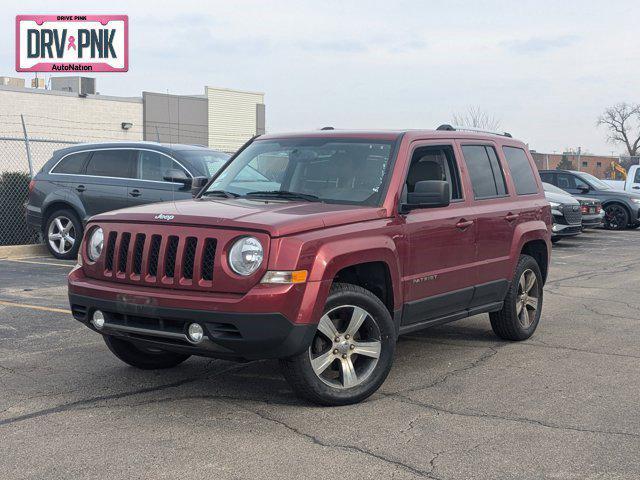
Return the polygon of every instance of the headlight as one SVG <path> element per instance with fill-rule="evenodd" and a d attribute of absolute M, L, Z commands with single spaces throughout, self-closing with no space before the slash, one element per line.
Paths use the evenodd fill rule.
<path fill-rule="evenodd" d="M 95 228 L 92 232 L 89 238 L 87 249 L 87 254 L 89 259 L 94 262 L 97 261 L 101 254 L 103 247 L 103 232 L 102 228 Z"/>
<path fill-rule="evenodd" d="M 561 203 L 553 202 L 549 202 L 552 209 L 557 209 L 562 205 Z"/>
<path fill-rule="evenodd" d="M 229 264 L 232 270 L 240 275 L 247 276 L 255 272 L 260 266 L 263 260 L 264 254 L 262 246 L 258 239 L 254 237 L 243 237 L 235 242 L 229 252 Z"/>

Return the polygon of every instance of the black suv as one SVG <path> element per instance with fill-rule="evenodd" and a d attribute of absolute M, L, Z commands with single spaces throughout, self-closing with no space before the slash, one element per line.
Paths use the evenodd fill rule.
<path fill-rule="evenodd" d="M 540 170 L 540 176 L 542 181 L 553 185 L 575 196 L 594 198 L 600 201 L 605 212 L 604 223 L 605 229 L 620 230 L 627 228 L 637 228 L 640 224 L 640 195 L 614 189 L 594 176 L 584 172 L 564 170 Z"/>
<path fill-rule="evenodd" d="M 62 259 L 76 258 L 83 232 L 83 226 L 91 216 L 108 211 L 144 204 L 190 198 L 192 189 L 202 185 L 230 158 L 227 154 L 202 147 L 187 145 L 166 145 L 150 142 L 83 144 L 56 151 L 31 182 L 26 211 L 27 223 L 34 228 L 42 231 L 45 243 L 53 256 Z"/>

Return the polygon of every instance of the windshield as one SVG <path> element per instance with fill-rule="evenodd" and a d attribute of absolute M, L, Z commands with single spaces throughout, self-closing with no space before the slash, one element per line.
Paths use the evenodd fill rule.
<path fill-rule="evenodd" d="M 570 195 L 569 193 L 551 184 L 543 182 L 543 187 L 544 191 L 558 194 L 567 195 L 571 196 Z"/>
<path fill-rule="evenodd" d="M 224 153 L 211 150 L 203 150 L 184 150 L 180 151 L 180 157 L 186 161 L 192 168 L 198 176 L 212 177 L 224 164 L 230 156 Z"/>
<path fill-rule="evenodd" d="M 596 177 L 592 175 L 587 173 L 581 172 L 580 176 L 585 180 L 587 181 L 593 186 L 599 189 L 604 190 L 608 190 L 613 188 L 608 185 Z"/>
<path fill-rule="evenodd" d="M 356 139 L 299 138 L 292 139 L 256 141 L 242 151 L 208 188 L 204 195 L 225 192 L 234 196 L 243 196 L 272 198 L 276 197 L 286 199 L 369 205 L 379 205 L 388 174 L 393 143 L 389 141 L 375 141 Z"/>

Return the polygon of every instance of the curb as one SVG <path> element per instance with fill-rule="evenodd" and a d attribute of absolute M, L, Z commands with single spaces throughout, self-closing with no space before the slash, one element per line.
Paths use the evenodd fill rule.
<path fill-rule="evenodd" d="M 47 255 L 47 250 L 44 244 L 38 244 L 34 245 L 20 245 L 0 246 L 0 259 L 7 259 L 18 258 L 28 256 Z"/>

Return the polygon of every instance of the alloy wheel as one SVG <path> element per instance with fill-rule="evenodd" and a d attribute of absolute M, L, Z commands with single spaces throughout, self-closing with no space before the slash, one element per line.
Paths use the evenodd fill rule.
<path fill-rule="evenodd" d="M 622 207 L 618 205 L 611 205 L 606 208 L 605 213 L 605 220 L 609 228 L 614 229 L 619 229 L 625 227 L 624 223 L 626 223 L 627 217 L 626 211 Z"/>
<path fill-rule="evenodd" d="M 519 323 L 523 328 L 528 329 L 535 321 L 539 304 L 539 290 L 537 278 L 535 274 L 531 269 L 527 269 L 522 274 L 519 281 L 516 303 L 516 312 Z"/>
<path fill-rule="evenodd" d="M 76 241 L 76 233 L 72 220 L 64 216 L 58 216 L 49 224 L 48 233 L 48 242 L 52 249 L 58 254 L 63 255 L 71 251 Z"/>
<path fill-rule="evenodd" d="M 309 349 L 309 355 L 314 372 L 319 379 L 330 387 L 341 389 L 353 388 L 363 383 L 373 372 L 378 362 L 382 348 L 380 328 L 370 313 L 360 307 L 349 305 L 344 305 L 332 309 L 321 318 L 316 335 Z"/>

